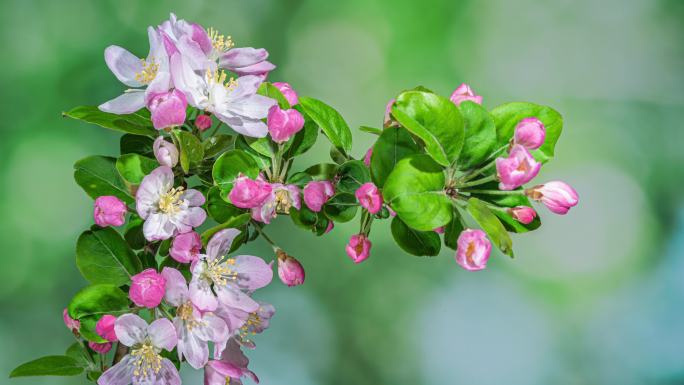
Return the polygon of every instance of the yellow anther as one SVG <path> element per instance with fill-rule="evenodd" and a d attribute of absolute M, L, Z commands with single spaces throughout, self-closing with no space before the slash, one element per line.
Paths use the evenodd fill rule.
<path fill-rule="evenodd" d="M 183 202 L 181 198 L 184 192 L 184 188 L 181 186 L 176 188 L 173 188 L 166 193 L 161 196 L 158 203 L 159 210 L 164 213 L 169 214 L 174 214 L 180 211 L 181 206 Z"/>
<path fill-rule="evenodd" d="M 206 278 L 211 281 L 218 286 L 225 286 L 229 281 L 233 281 L 237 280 L 237 273 L 232 270 L 224 265 L 234 265 L 235 260 L 231 258 L 224 261 L 223 258 L 217 258 L 207 262 L 207 266 L 204 273 Z"/>
<path fill-rule="evenodd" d="M 289 214 L 290 209 L 292 206 L 292 201 L 290 197 L 289 191 L 285 190 L 279 190 L 275 193 L 276 201 L 276 210 L 282 213 Z"/>
<path fill-rule="evenodd" d="M 235 46 L 231 36 L 227 36 L 220 34 L 216 29 L 209 27 L 207 33 L 211 39 L 213 48 L 218 51 L 223 52 L 227 51 Z"/>
<path fill-rule="evenodd" d="M 148 341 L 146 342 L 138 348 L 132 350 L 131 355 L 134 359 L 134 369 L 133 374 L 140 379 L 145 379 L 150 378 L 161 370 L 162 364 L 162 358 Z"/>
<path fill-rule="evenodd" d="M 135 74 L 135 79 L 139 82 L 144 84 L 148 84 L 152 82 L 156 76 L 159 69 L 159 64 L 153 59 L 149 62 L 145 59 L 141 59 L 142 70 Z"/>
<path fill-rule="evenodd" d="M 207 68 L 205 75 L 208 84 L 221 84 L 227 89 L 231 90 L 237 87 L 238 81 L 233 77 L 228 78 L 226 72 L 222 70 L 220 71 L 212 71 Z"/>

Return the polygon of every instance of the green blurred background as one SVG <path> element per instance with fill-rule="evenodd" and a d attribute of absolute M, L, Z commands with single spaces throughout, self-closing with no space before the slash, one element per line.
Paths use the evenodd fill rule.
<path fill-rule="evenodd" d="M 91 224 L 91 201 L 72 180 L 72 163 L 89 154 L 117 155 L 118 134 L 60 117 L 60 112 L 77 105 L 97 104 L 118 95 L 123 87 L 106 68 L 102 52 L 108 44 L 119 44 L 142 56 L 148 51 L 145 28 L 166 19 L 169 12 L 232 35 L 238 46 L 266 47 L 278 68 L 269 79 L 290 82 L 300 94 L 315 96 L 336 107 L 352 126 L 380 126 L 386 101 L 400 91 L 420 84 L 446 95 L 465 80 L 482 96 L 487 107 L 518 100 L 551 105 L 563 113 L 565 125 L 555 160 L 544 168 L 538 180 L 563 179 L 577 188 L 581 204 L 563 218 L 539 208 L 545 225 L 538 232 L 514 238 L 517 259 L 494 256 L 485 272 L 470 273 L 458 268 L 449 249 L 436 258 L 411 258 L 392 243 L 387 221 L 374 229 L 372 258 L 354 266 L 344 254 L 344 245 L 357 224 L 341 225 L 321 239 L 295 228 L 286 217 L 269 227 L 272 237 L 306 266 L 306 285 L 289 289 L 276 281 L 257 296 L 274 303 L 278 311 L 271 329 L 257 339 L 258 348 L 248 354 L 263 384 L 412 384 L 684 384 L 684 155 L 681 150 L 684 139 L 684 1 L 672 0 L 559 0 L 555 1 L 369 0 L 93 1 L 5 0 L 0 3 L 0 38 L 2 42 L 0 172 L 0 242 L 3 267 L 0 271 L 0 384 L 81 384 L 86 380 L 70 378 L 5 379 L 12 367 L 40 355 L 61 354 L 72 338 L 61 322 L 61 311 L 75 292 L 85 284 L 73 263 L 76 236 Z M 361 156 L 374 138 L 354 129 L 355 156 Z M 313 153 L 298 165 L 326 160 L 328 147 L 321 138 Z M 248 245 L 245 251 L 271 259 L 271 250 L 259 241 Z M 184 371 L 185 384 L 201 384 L 200 372 Z"/>

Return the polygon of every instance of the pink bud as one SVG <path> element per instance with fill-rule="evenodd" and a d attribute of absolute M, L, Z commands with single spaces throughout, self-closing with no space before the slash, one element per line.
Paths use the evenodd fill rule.
<path fill-rule="evenodd" d="M 189 263 L 197 260 L 202 248 L 202 244 L 200 236 L 197 232 L 193 231 L 177 235 L 173 240 L 172 245 L 169 251 L 169 255 L 175 260 L 181 263 Z"/>
<path fill-rule="evenodd" d="M 490 256 L 491 248 L 491 244 L 482 230 L 476 229 L 467 229 L 461 232 L 457 241 L 457 245 L 456 260 L 459 265 L 465 269 L 471 271 L 475 271 L 484 269 Z"/>
<path fill-rule="evenodd" d="M 315 212 L 320 212 L 324 204 L 333 196 L 335 192 L 333 184 L 328 181 L 312 181 L 305 186 L 303 192 L 305 204 L 310 209 Z"/>
<path fill-rule="evenodd" d="M 174 144 L 164 140 L 163 136 L 159 136 L 153 143 L 153 151 L 156 158 L 160 165 L 165 166 L 172 168 L 175 167 L 178 162 L 179 158 L 179 154 L 178 150 Z"/>
<path fill-rule="evenodd" d="M 370 147 L 365 154 L 364 157 L 363 161 L 366 166 L 369 167 L 370 167 L 371 159 L 373 151 L 373 147 Z"/>
<path fill-rule="evenodd" d="M 334 229 L 334 222 L 331 220 L 329 220 L 327 227 L 324 233 L 325 234 L 329 233 L 330 232 Z"/>
<path fill-rule="evenodd" d="M 68 313 L 68 309 L 66 307 L 63 311 L 63 318 L 65 326 L 75 334 L 79 333 L 80 325 L 80 321 L 72 319 Z"/>
<path fill-rule="evenodd" d="M 369 257 L 372 244 L 365 235 L 361 234 L 352 235 L 345 249 L 347 254 L 352 260 L 355 263 L 361 263 Z"/>
<path fill-rule="evenodd" d="M 378 189 L 371 181 L 362 185 L 356 190 L 355 195 L 361 206 L 365 208 L 372 214 L 376 214 L 382 209 L 383 199 Z"/>
<path fill-rule="evenodd" d="M 438 234 L 444 234 L 445 232 L 445 228 L 444 226 L 440 226 L 442 227 L 435 228 L 433 231 Z"/>
<path fill-rule="evenodd" d="M 165 278 L 154 269 L 150 268 L 136 275 L 131 278 L 132 282 L 129 291 L 129 298 L 138 306 L 142 306 L 148 308 L 153 308 L 159 305 L 165 293 L 165 286 L 166 282 Z"/>
<path fill-rule="evenodd" d="M 279 143 L 285 142 L 302 129 L 304 125 L 304 119 L 300 112 L 294 109 L 282 110 L 276 105 L 270 108 L 267 119 L 268 130 L 274 142 Z"/>
<path fill-rule="evenodd" d="M 525 147 L 516 144 L 512 147 L 508 158 L 496 158 L 496 164 L 497 176 L 500 181 L 499 188 L 502 190 L 512 190 L 532 180 L 538 173 L 541 167 L 541 163 L 537 162 Z"/>
<path fill-rule="evenodd" d="M 458 106 L 464 101 L 468 100 L 474 102 L 478 104 L 482 104 L 482 96 L 476 95 L 468 84 L 463 83 L 458 87 L 457 87 L 450 97 L 451 101 Z"/>
<path fill-rule="evenodd" d="M 179 126 L 185 122 L 186 115 L 187 101 L 185 95 L 176 88 L 171 91 L 157 94 L 151 97 L 147 105 L 151 113 L 151 117 L 154 127 L 158 130 L 164 129 L 168 127 Z"/>
<path fill-rule="evenodd" d="M 544 142 L 545 138 L 545 128 L 543 124 L 539 119 L 533 117 L 523 119 L 516 125 L 514 135 L 514 143 L 519 144 L 530 150 L 538 149 Z"/>
<path fill-rule="evenodd" d="M 578 194 L 571 186 L 561 181 L 552 181 L 544 184 L 535 186 L 525 190 L 525 194 L 532 199 L 536 201 L 540 201 L 551 211 L 557 214 L 563 215 L 567 213 L 571 207 L 574 207 L 578 202 Z"/>
<path fill-rule="evenodd" d="M 92 350 L 100 354 L 105 354 L 107 353 L 111 350 L 112 346 L 112 342 L 102 343 L 89 342 L 88 345 Z"/>
<path fill-rule="evenodd" d="M 281 82 L 273 82 L 273 86 L 280 90 L 280 91 L 287 100 L 291 107 L 292 107 L 298 104 L 298 96 L 289 83 Z"/>
<path fill-rule="evenodd" d="M 536 211 L 532 208 L 527 206 L 517 206 L 507 210 L 510 215 L 519 222 L 524 224 L 528 224 L 532 222 L 537 215 Z"/>
<path fill-rule="evenodd" d="M 278 274 L 282 282 L 288 286 L 295 286 L 303 284 L 305 279 L 305 273 L 304 269 L 298 260 L 290 256 L 281 250 L 277 250 L 278 268 Z"/>
<path fill-rule="evenodd" d="M 124 224 L 125 220 L 125 215 L 127 212 L 127 207 L 125 203 L 115 196 L 99 196 L 94 202 L 94 212 L 93 214 L 95 223 L 100 227 L 115 226 L 120 226 Z"/>
<path fill-rule="evenodd" d="M 386 106 L 383 123 L 383 127 L 386 128 L 390 127 L 393 125 L 393 121 L 391 115 L 391 111 L 393 106 L 396 101 L 396 99 L 392 98 L 393 99 L 389 100 Z"/>
<path fill-rule="evenodd" d="M 229 195 L 229 199 L 234 206 L 245 209 L 256 207 L 260 205 L 268 198 L 272 191 L 271 185 L 259 178 L 253 180 L 246 176 L 240 175 L 236 179 L 232 190 Z"/>
<path fill-rule="evenodd" d="M 201 132 L 203 132 L 212 126 L 213 122 L 211 117 L 205 114 L 201 114 L 196 117 L 194 124 Z"/>
<path fill-rule="evenodd" d="M 98 335 L 104 339 L 110 342 L 114 342 L 118 341 L 114 328 L 115 322 L 118 319 L 115 316 L 107 314 L 98 320 L 95 330 Z"/>

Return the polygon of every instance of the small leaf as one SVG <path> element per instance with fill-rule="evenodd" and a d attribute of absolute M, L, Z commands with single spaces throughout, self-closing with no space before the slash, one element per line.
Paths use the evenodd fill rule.
<path fill-rule="evenodd" d="M 275 156 L 275 151 L 272 146 L 272 142 L 269 137 L 257 138 L 241 136 L 247 145 L 253 150 L 260 155 L 269 158 Z"/>
<path fill-rule="evenodd" d="M 251 213 L 248 212 L 232 218 L 227 221 L 205 231 L 201 235 L 202 242 L 205 246 L 214 234 L 221 230 L 229 228 L 238 228 L 248 223 L 251 219 Z M 234 246 L 237 240 L 237 239 L 233 241 Z M 242 233 L 246 233 L 243 230 Z"/>
<path fill-rule="evenodd" d="M 370 181 L 370 172 L 363 162 L 358 160 L 352 160 L 346 162 L 339 167 L 337 175 L 339 179 L 336 188 L 337 191 L 342 192 L 354 193 L 361 185 Z"/>
<path fill-rule="evenodd" d="M 374 182 L 379 188 L 383 187 L 387 178 L 394 168 L 397 162 L 410 155 L 419 153 L 419 149 L 410 134 L 406 129 L 399 127 L 393 127 L 384 130 L 373 147 L 373 152 L 371 158 L 370 170 Z"/>
<path fill-rule="evenodd" d="M 207 198 L 207 213 L 218 223 L 224 223 L 235 217 L 239 216 L 245 213 L 245 210 L 236 207 L 230 203 L 228 203 L 228 199 L 223 199 L 220 188 L 214 186 L 208 191 Z"/>
<path fill-rule="evenodd" d="M 255 161 L 257 165 L 260 170 L 271 167 L 271 161 L 270 157 L 265 156 L 259 153 L 248 144 L 245 137 L 240 135 L 236 139 L 235 144 L 235 148 L 243 151 L 251 157 Z"/>
<path fill-rule="evenodd" d="M 194 135 L 188 132 L 176 130 L 174 132 L 180 146 L 180 164 L 185 174 L 188 174 L 191 167 L 197 165 L 204 157 L 204 153 L 203 146 L 199 139 Z"/>
<path fill-rule="evenodd" d="M 83 276 L 91 283 L 111 284 L 121 286 L 130 282 L 130 277 L 143 269 L 136 255 L 117 231 L 110 227 L 100 228 L 94 226 L 92 230 L 82 233 L 77 242 L 76 251 L 76 264 Z"/>
<path fill-rule="evenodd" d="M 115 285 L 105 284 L 94 284 L 83 289 L 74 296 L 68 307 L 68 313 L 74 319 L 81 321 L 81 325 L 80 332 L 82 336 L 90 341 L 101 343 L 107 342 L 95 332 L 95 327 L 98 320 L 104 315 L 109 314 L 117 316 L 130 311 L 128 297 L 124 292 Z"/>
<path fill-rule="evenodd" d="M 313 178 L 308 174 L 304 172 L 298 172 L 289 176 L 287 180 L 287 184 L 293 184 L 298 186 L 301 188 L 305 187 L 305 185 L 314 180 L 313 179 Z"/>
<path fill-rule="evenodd" d="M 135 202 L 124 182 L 116 167 L 116 158 L 100 156 L 90 156 L 76 162 L 74 166 L 74 177 L 78 185 L 82 187 L 89 196 L 94 199 L 100 196 L 111 195 L 118 197 L 128 204 Z"/>
<path fill-rule="evenodd" d="M 360 131 L 376 135 L 382 135 L 383 131 L 382 129 L 366 126 L 360 126 L 359 129 Z"/>
<path fill-rule="evenodd" d="M 324 103 L 316 99 L 308 97 L 300 97 L 299 100 L 301 106 L 305 113 L 314 120 L 328 138 L 333 145 L 339 149 L 342 153 L 347 154 L 351 151 L 352 145 L 352 136 L 349 127 L 343 118 L 336 110 Z"/>
<path fill-rule="evenodd" d="M 482 194 L 471 194 L 471 196 L 479 198 L 479 199 L 504 208 L 508 208 L 519 206 L 533 207 L 530 201 L 525 195 L 519 194 L 500 195 Z M 519 222 L 510 215 L 505 209 L 491 211 L 500 219 L 507 231 L 517 233 L 523 233 L 535 230 L 541 226 L 541 221 L 538 215 L 528 224 L 524 224 Z M 483 185 L 481 189 L 496 189 L 496 183 L 492 183 L 487 185 Z"/>
<path fill-rule="evenodd" d="M 291 158 L 305 153 L 316 143 L 319 131 L 317 124 L 304 113 L 300 110 L 305 118 L 305 123 L 303 129 L 296 134 L 294 136 L 288 143 L 291 143 L 288 150 L 285 153 L 285 158 Z M 296 106 L 299 111 L 302 107 Z"/>
<path fill-rule="evenodd" d="M 325 233 L 329 223 L 329 219 L 321 212 L 317 213 L 312 211 L 304 205 L 298 210 L 292 207 L 290 210 L 290 216 L 293 222 L 298 226 L 304 229 L 311 231 L 319 236 Z"/>
<path fill-rule="evenodd" d="M 312 177 L 312 179 L 317 181 L 326 180 L 332 181 L 337 173 L 339 167 L 337 164 L 327 163 L 323 163 L 321 164 L 313 165 L 306 169 L 304 172 Z"/>
<path fill-rule="evenodd" d="M 203 142 L 204 154 L 204 158 L 212 158 L 219 155 L 228 150 L 231 149 L 234 144 L 235 140 L 233 136 L 225 134 L 217 134 L 207 139 Z"/>
<path fill-rule="evenodd" d="M 63 116 L 79 120 L 98 125 L 102 127 L 130 134 L 152 136 L 157 136 L 157 131 L 154 129 L 149 117 L 143 116 L 138 112 L 130 114 L 119 115 L 101 111 L 95 106 L 78 106 L 67 112 L 63 112 Z"/>
<path fill-rule="evenodd" d="M 505 228 L 497 217 L 486 205 L 483 201 L 473 197 L 468 200 L 467 210 L 473 218 L 487 234 L 494 244 L 504 253 L 512 257 L 513 255 L 511 238 Z"/>
<path fill-rule="evenodd" d="M 9 377 L 12 378 L 19 377 L 42 376 L 74 376 L 82 373 L 84 369 L 77 360 L 69 356 L 47 356 L 23 364 L 13 370 Z"/>
<path fill-rule="evenodd" d="M 228 151 L 221 155 L 216 161 L 213 167 L 212 174 L 215 183 L 221 188 L 223 196 L 227 196 L 232 189 L 234 180 L 239 174 L 243 174 L 253 179 L 257 177 L 259 173 L 259 169 L 254 159 L 244 151 L 235 149 Z"/>
<path fill-rule="evenodd" d="M 439 254 L 441 247 L 441 241 L 439 235 L 433 231 L 420 231 L 413 229 L 408 226 L 398 217 L 394 217 L 391 224 L 392 235 L 399 246 L 408 253 L 417 256 L 435 256 Z"/>
<path fill-rule="evenodd" d="M 290 105 L 288 101 L 279 89 L 269 82 L 263 82 L 260 86 L 257 92 L 260 95 L 268 97 L 277 101 L 281 109 L 290 109 Z"/>
<path fill-rule="evenodd" d="M 476 167 L 489 158 L 489 157 L 496 148 L 497 141 L 496 128 L 494 121 L 485 108 L 478 104 L 471 101 L 464 101 L 459 105 L 459 109 L 464 120 L 465 130 L 465 139 L 463 147 L 456 166 L 460 170 L 464 170 Z"/>
<path fill-rule="evenodd" d="M 116 168 L 124 180 L 131 184 L 136 185 L 140 184 L 143 178 L 152 171 L 159 166 L 158 161 L 136 154 L 126 154 L 119 157 L 116 162 Z"/>
<path fill-rule="evenodd" d="M 456 251 L 457 247 L 457 240 L 464 228 L 463 224 L 462 219 L 459 212 L 454 209 L 453 214 L 453 219 L 445 226 L 444 239 L 444 245 Z"/>
<path fill-rule="evenodd" d="M 335 222 L 345 223 L 353 220 L 357 212 L 359 205 L 354 194 L 348 193 L 341 193 L 335 195 L 325 204 L 324 209 L 326 216 Z"/>

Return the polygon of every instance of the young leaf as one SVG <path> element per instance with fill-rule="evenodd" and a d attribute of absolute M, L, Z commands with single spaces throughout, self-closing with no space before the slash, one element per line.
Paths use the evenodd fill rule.
<path fill-rule="evenodd" d="M 417 256 L 435 256 L 439 254 L 441 247 L 441 241 L 439 235 L 433 231 L 420 231 L 413 229 L 408 226 L 398 217 L 394 217 L 391 224 L 391 228 L 392 234 L 397 244 L 405 251 L 410 254 Z"/>
<path fill-rule="evenodd" d="M 473 218 L 487 234 L 494 244 L 504 253 L 512 257 L 513 256 L 512 243 L 510 236 L 495 214 L 489 209 L 483 201 L 473 197 L 468 200 L 467 210 Z"/>
<path fill-rule="evenodd" d="M 462 151 L 456 165 L 458 169 L 464 170 L 476 167 L 485 161 L 496 148 L 497 139 L 496 128 L 494 121 L 485 108 L 478 104 L 471 101 L 464 101 L 459 105 L 459 109 L 464 120 L 465 130 L 465 139 Z"/>
<path fill-rule="evenodd" d="M 422 140 L 425 144 L 425 148 L 429 155 L 438 163 L 444 166 L 449 166 L 457 160 L 464 142 L 464 123 L 458 108 L 450 100 L 432 93 L 420 91 L 407 91 L 398 96 L 392 110 L 392 116 L 404 127 Z"/>
<path fill-rule="evenodd" d="M 383 189 L 383 196 L 386 202 L 408 226 L 418 230 L 427 231 L 446 225 L 452 219 L 452 204 L 451 200 L 444 191 L 445 179 L 443 169 L 426 154 L 416 154 L 400 160 L 388 177 Z"/>
<path fill-rule="evenodd" d="M 78 185 L 82 187 L 89 196 L 94 199 L 100 196 L 107 195 L 114 195 L 129 204 L 134 202 L 133 198 L 130 194 L 126 185 L 116 167 L 116 158 L 100 156 L 90 156 L 76 162 L 74 166 L 74 177 Z"/>
<path fill-rule="evenodd" d="M 363 162 L 358 160 L 350 160 L 340 166 L 337 173 L 339 180 L 335 190 L 342 192 L 354 193 L 361 185 L 370 181 L 370 172 Z"/>
<path fill-rule="evenodd" d="M 76 264 L 83 276 L 91 283 L 120 285 L 129 284 L 131 276 L 136 274 L 142 270 L 142 266 L 139 260 L 127 243 L 116 230 L 110 227 L 98 228 L 94 226 L 92 230 L 86 231 L 78 238 L 76 249 Z"/>
<path fill-rule="evenodd" d="M 277 101 L 281 109 L 290 109 L 290 105 L 288 101 L 279 89 L 269 82 L 263 82 L 260 86 L 257 92 L 260 95 L 268 97 Z"/>
<path fill-rule="evenodd" d="M 97 284 L 86 287 L 76 294 L 71 301 L 68 307 L 68 313 L 74 319 L 81 321 L 81 325 L 80 332 L 82 336 L 90 341 L 101 343 L 107 342 L 94 331 L 97 322 L 103 315 L 108 314 L 119 316 L 129 311 L 129 303 L 127 294 L 114 285 L 104 284 Z"/>
<path fill-rule="evenodd" d="M 339 149 L 342 153 L 347 154 L 351 151 L 352 143 L 352 136 L 349 127 L 343 118 L 336 110 L 324 103 L 316 99 L 308 97 L 300 97 L 299 100 L 301 106 L 305 113 L 314 120 L 328 138 L 333 145 Z"/>
<path fill-rule="evenodd" d="M 342 223 L 351 221 L 355 216 L 359 205 L 354 194 L 348 193 L 342 193 L 334 195 L 325 205 L 324 210 L 326 216 L 335 222 L 339 222 Z"/>
<path fill-rule="evenodd" d="M 23 364 L 14 369 L 10 374 L 10 378 L 20 377 L 41 376 L 73 376 L 81 374 L 84 370 L 83 366 L 75 359 L 69 356 L 56 356 L 47 356 Z"/>
<path fill-rule="evenodd" d="M 183 170 L 186 174 L 189 172 L 191 166 L 197 165 L 204 157 L 204 152 L 203 145 L 197 137 L 188 132 L 176 130 L 174 132 L 180 146 L 179 150 L 180 152 L 180 163 Z"/>
<path fill-rule="evenodd" d="M 259 169 L 254 159 L 244 151 L 235 149 L 228 151 L 221 155 L 216 161 L 213 167 L 212 174 L 214 181 L 222 190 L 222 195 L 227 196 L 232 189 L 234 180 L 239 174 L 243 174 L 253 179 L 257 177 L 259 173 Z"/>
<path fill-rule="evenodd" d="M 382 135 L 383 131 L 382 129 L 366 126 L 360 126 L 359 129 L 360 131 L 376 135 Z"/>
<path fill-rule="evenodd" d="M 63 116 L 79 120 L 98 125 L 102 127 L 130 134 L 151 136 L 152 137 L 157 136 L 157 132 L 154 128 L 149 118 L 142 115 L 138 112 L 130 114 L 119 115 L 101 111 L 95 106 L 78 106 L 67 112 L 63 112 Z"/>
<path fill-rule="evenodd" d="M 383 187 L 388 176 L 394 168 L 397 162 L 407 156 L 419 153 L 419 149 L 410 134 L 406 129 L 399 127 L 392 127 L 383 131 L 373 147 L 373 152 L 371 158 L 370 168 L 373 181 L 379 188 Z"/>
<path fill-rule="evenodd" d="M 126 154 L 119 157 L 116 162 L 116 168 L 124 180 L 131 184 L 136 185 L 140 184 L 143 178 L 152 171 L 159 166 L 158 161 L 136 154 Z"/>
<path fill-rule="evenodd" d="M 212 158 L 219 155 L 228 150 L 234 145 L 235 138 L 233 136 L 225 134 L 218 134 L 207 139 L 203 142 L 204 154 L 204 158 Z"/>

